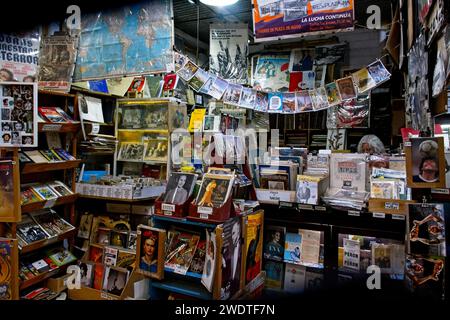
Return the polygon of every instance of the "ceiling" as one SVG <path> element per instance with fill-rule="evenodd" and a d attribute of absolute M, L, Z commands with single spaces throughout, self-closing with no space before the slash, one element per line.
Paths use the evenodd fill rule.
<path fill-rule="evenodd" d="M 239 0 L 236 4 L 224 7 L 218 7 L 208 6 L 201 3 L 198 4 L 199 22 L 199 40 L 205 44 L 209 44 L 209 27 L 211 23 L 224 23 L 243 22 L 248 24 L 250 33 L 252 33 L 252 7 L 251 0 Z M 177 33 L 185 33 L 195 38 L 197 37 L 197 4 L 190 4 L 188 0 L 173 0 L 173 6 L 175 26 Z"/>

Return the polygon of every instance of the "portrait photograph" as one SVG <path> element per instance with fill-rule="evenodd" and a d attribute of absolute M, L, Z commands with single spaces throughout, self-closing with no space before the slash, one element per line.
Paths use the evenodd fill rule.
<path fill-rule="evenodd" d="M 125 107 L 127 108 L 122 108 L 122 114 L 121 121 L 119 125 L 119 129 L 138 129 L 142 128 L 141 119 L 142 121 L 142 111 L 140 108 L 134 107 Z"/>
<path fill-rule="evenodd" d="M 160 161 L 165 162 L 167 161 L 168 149 L 168 142 L 167 140 L 163 140 L 151 139 L 150 141 L 149 139 L 145 149 L 144 160 L 155 161 Z"/>
<path fill-rule="evenodd" d="M 166 231 L 161 229 L 154 228 L 143 225 L 139 225 L 137 229 L 138 238 L 137 241 L 137 249 L 136 253 L 137 259 L 137 272 L 138 272 L 147 276 L 161 280 L 164 275 L 164 258 Z"/>
<path fill-rule="evenodd" d="M 345 78 L 336 80 L 337 87 L 340 95 L 341 100 L 347 100 L 355 98 L 357 95 L 355 87 L 353 82 L 353 78 L 350 76 Z"/>
<path fill-rule="evenodd" d="M 164 203 L 179 205 L 184 204 L 188 199 L 194 189 L 197 178 L 197 174 L 185 173 L 179 173 L 173 172 L 169 178 L 164 197 Z"/>
<path fill-rule="evenodd" d="M 78 264 L 81 274 L 81 284 L 86 287 L 92 287 L 93 281 L 94 264 L 87 262 L 81 262 L 81 260 Z"/>
<path fill-rule="evenodd" d="M 105 277 L 103 283 L 103 290 L 109 293 L 120 297 L 124 289 L 128 280 L 129 273 L 127 269 L 123 268 L 115 267 L 106 267 Z"/>
<path fill-rule="evenodd" d="M 407 186 L 413 188 L 445 188 L 445 172 L 444 143 L 442 137 L 436 137 L 424 138 L 410 138 L 411 147 L 405 147 L 407 176 Z"/>
<path fill-rule="evenodd" d="M 228 299 L 232 297 L 240 290 L 241 276 L 241 264 L 243 260 L 242 249 L 242 245 L 243 239 L 241 227 L 241 219 L 237 217 L 229 220 L 223 225 L 223 244 L 222 248 L 223 252 L 222 267 L 221 265 L 222 272 L 221 295 L 221 299 Z"/>

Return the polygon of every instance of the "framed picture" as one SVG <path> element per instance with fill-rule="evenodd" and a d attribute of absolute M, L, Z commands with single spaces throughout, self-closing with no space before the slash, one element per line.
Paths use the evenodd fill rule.
<path fill-rule="evenodd" d="M 138 237 L 137 242 L 137 249 L 136 254 L 137 258 L 136 271 L 147 276 L 161 280 L 164 275 L 164 255 L 165 247 L 166 231 L 161 229 L 154 228 L 143 225 L 138 225 L 137 232 Z"/>
<path fill-rule="evenodd" d="M 125 287 L 128 280 L 129 275 L 129 271 L 125 268 L 113 267 L 107 267 L 104 277 L 103 284 L 103 290 L 110 294 L 115 295 L 120 297 Z"/>
<path fill-rule="evenodd" d="M 118 157 L 118 160 L 131 161 L 142 161 L 145 153 L 145 144 L 137 143 L 125 143 L 125 142 L 121 144 L 121 145 Z"/>
<path fill-rule="evenodd" d="M 37 147 L 37 121 L 38 117 L 37 98 L 37 83 L 15 82 L 2 82 L 0 85 L 0 107 L 1 111 L 0 142 L 0 147 Z"/>
<path fill-rule="evenodd" d="M 445 171 L 444 142 L 442 137 L 431 137 L 427 138 L 410 138 L 411 147 L 405 147 L 407 176 L 407 183 L 408 187 L 417 188 L 445 188 Z"/>

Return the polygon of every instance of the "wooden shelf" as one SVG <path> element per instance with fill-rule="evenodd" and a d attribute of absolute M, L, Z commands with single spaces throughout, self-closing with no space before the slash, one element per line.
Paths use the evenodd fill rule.
<path fill-rule="evenodd" d="M 167 165 L 167 161 L 163 161 L 147 160 L 116 160 L 119 162 L 126 162 L 143 163 L 153 165 Z"/>
<path fill-rule="evenodd" d="M 39 122 L 38 125 L 38 131 L 41 132 L 52 132 L 67 133 L 72 132 L 74 133 L 79 131 L 81 126 L 79 122 L 71 123 L 66 123 L 68 122 L 62 123 L 55 123 L 43 122 Z"/>
<path fill-rule="evenodd" d="M 201 283 L 197 283 L 188 281 L 184 281 L 179 279 L 173 278 L 175 279 L 163 279 L 165 280 L 160 282 L 158 281 L 152 281 L 152 287 L 156 288 L 185 295 L 195 298 L 199 299 L 208 300 L 212 300 L 212 294 L 207 291 Z"/>
<path fill-rule="evenodd" d="M 32 278 L 28 280 L 22 281 L 20 284 L 19 290 L 23 290 L 29 287 L 39 283 L 57 274 L 61 271 L 67 268 L 67 265 L 65 265 L 46 272 Z"/>
<path fill-rule="evenodd" d="M 168 134 L 169 131 L 166 129 L 117 129 L 119 133 L 120 132 L 138 132 L 151 133 L 155 133 Z"/>
<path fill-rule="evenodd" d="M 38 92 L 40 94 L 48 95 L 59 96 L 74 98 L 75 98 L 75 95 L 73 94 L 68 93 L 64 92 L 57 91 L 45 90 L 39 89 Z"/>
<path fill-rule="evenodd" d="M 79 166 L 82 161 L 83 160 L 71 160 L 67 161 L 56 162 L 42 163 L 25 163 L 21 171 L 22 174 L 27 174 L 40 172 L 55 171 L 61 170 L 72 169 L 79 167 Z"/>
<path fill-rule="evenodd" d="M 76 193 L 71 195 L 57 198 L 56 200 L 50 200 L 35 202 L 24 205 L 22 205 L 21 210 L 22 208 L 22 213 L 27 213 L 39 210 L 46 208 L 50 208 L 61 205 L 67 204 L 74 203 L 77 198 L 78 198 L 78 193 L 77 195 Z"/>
<path fill-rule="evenodd" d="M 79 289 L 68 290 L 69 299 L 72 300 L 118 300 L 121 298 L 120 297 L 103 291 L 88 287 L 83 286 Z"/>
<path fill-rule="evenodd" d="M 82 199 L 84 198 L 89 199 L 99 200 L 110 201 L 122 202 L 131 203 L 135 203 L 139 202 L 156 200 L 158 197 L 141 198 L 137 199 L 133 199 L 117 198 L 102 197 L 85 195 L 79 194 L 78 197 Z"/>
<path fill-rule="evenodd" d="M 67 232 L 51 238 L 49 239 L 45 239 L 35 242 L 23 247 L 21 251 L 22 254 L 24 254 L 40 249 L 44 247 L 58 242 L 67 239 L 74 237 L 77 231 L 76 227 L 75 229 L 71 230 Z"/>

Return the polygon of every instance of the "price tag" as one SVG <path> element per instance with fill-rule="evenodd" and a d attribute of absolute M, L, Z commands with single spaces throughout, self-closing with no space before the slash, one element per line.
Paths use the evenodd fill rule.
<path fill-rule="evenodd" d="M 357 211 L 349 210 L 348 213 L 349 216 L 357 216 L 359 217 L 360 215 L 360 211 Z"/>
<path fill-rule="evenodd" d="M 201 214 L 204 214 L 209 215 L 213 213 L 213 208 L 207 207 L 198 207 L 197 212 Z"/>
<path fill-rule="evenodd" d="M 316 205 L 315 210 L 320 211 L 326 211 L 326 207 L 321 206 L 317 206 Z"/>
<path fill-rule="evenodd" d="M 411 147 L 411 142 L 410 141 L 406 141 L 404 144 L 405 147 Z"/>
<path fill-rule="evenodd" d="M 42 131 L 60 131 L 62 127 L 62 125 L 60 124 L 44 124 L 42 127 Z"/>
<path fill-rule="evenodd" d="M 111 297 L 107 294 L 103 292 L 101 294 L 101 298 L 104 299 L 105 299 L 109 300 L 110 298 Z"/>
<path fill-rule="evenodd" d="M 163 210 L 163 214 L 166 216 L 172 216 L 173 214 L 173 212 L 169 211 Z"/>
<path fill-rule="evenodd" d="M 313 206 L 311 205 L 298 204 L 298 209 L 309 210 L 313 210 Z"/>
<path fill-rule="evenodd" d="M 201 219 L 206 219 L 206 221 L 209 217 L 209 215 L 204 213 L 201 213 L 200 216 Z"/>
<path fill-rule="evenodd" d="M 57 200 L 58 199 L 53 199 L 46 201 L 46 202 L 44 206 L 44 208 L 49 208 L 53 207 Z"/>
<path fill-rule="evenodd" d="M 405 220 L 405 215 L 397 214 L 392 214 L 392 219 L 395 220 Z"/>
<path fill-rule="evenodd" d="M 100 125 L 97 123 L 92 123 L 92 127 L 91 134 L 98 134 L 100 130 Z"/>
<path fill-rule="evenodd" d="M 293 207 L 293 203 L 282 201 L 279 202 L 280 207 L 286 207 L 291 208 Z"/>
<path fill-rule="evenodd" d="M 399 210 L 400 204 L 397 202 L 385 202 L 385 209 L 392 210 Z"/>
<path fill-rule="evenodd" d="M 385 218 L 385 214 L 383 213 L 375 213 L 374 211 L 373 216 L 375 218 Z"/>
<path fill-rule="evenodd" d="M 171 204 L 169 204 L 163 203 L 162 206 L 162 210 L 164 211 L 175 212 L 175 205 Z"/>
<path fill-rule="evenodd" d="M 450 189 L 431 189 L 431 193 L 437 194 L 441 194 L 448 195 L 450 194 Z"/>

